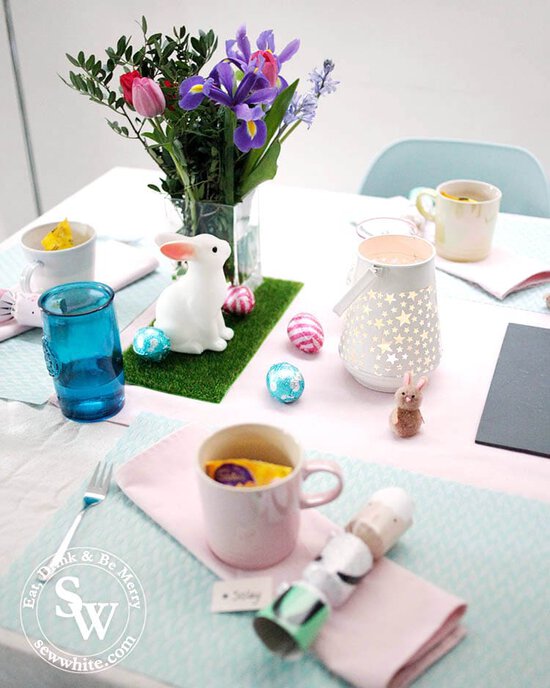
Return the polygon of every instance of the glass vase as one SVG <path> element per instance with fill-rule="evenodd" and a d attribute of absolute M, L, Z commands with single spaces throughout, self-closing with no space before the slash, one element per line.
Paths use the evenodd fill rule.
<path fill-rule="evenodd" d="M 261 284 L 260 237 L 258 195 L 251 191 L 239 204 L 229 205 L 206 201 L 189 201 L 184 198 L 170 198 L 171 207 L 168 211 L 170 221 L 175 230 L 185 236 L 194 236 L 204 233 L 208 233 L 226 241 L 230 244 L 232 252 L 224 267 L 224 271 L 227 281 L 234 286 L 245 285 L 253 289 Z"/>

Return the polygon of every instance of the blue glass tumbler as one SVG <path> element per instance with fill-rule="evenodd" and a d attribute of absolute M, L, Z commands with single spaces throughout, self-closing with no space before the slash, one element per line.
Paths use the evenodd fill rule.
<path fill-rule="evenodd" d="M 75 421 L 90 422 L 103 420 L 117 413 L 124 406 L 124 381 L 122 351 L 116 317 L 113 306 L 114 292 L 109 286 L 96 282 L 73 282 L 53 287 L 42 294 L 38 303 L 42 311 L 44 333 L 42 342 L 48 371 L 53 378 L 61 409 L 66 417 Z"/>

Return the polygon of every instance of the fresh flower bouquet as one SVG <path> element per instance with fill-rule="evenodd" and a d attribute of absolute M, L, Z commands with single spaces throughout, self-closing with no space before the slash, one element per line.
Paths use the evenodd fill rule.
<path fill-rule="evenodd" d="M 150 184 L 151 189 L 167 194 L 181 212 L 184 233 L 192 235 L 206 230 L 227 239 L 235 221 L 234 209 L 263 181 L 274 178 L 282 143 L 302 121 L 310 126 L 315 116 L 319 98 L 334 91 L 337 83 L 331 76 L 334 66 L 330 59 L 309 75 L 311 90 L 300 96 L 297 92 L 298 80 L 288 84 L 281 74 L 282 68 L 298 50 L 300 41 L 296 38 L 277 54 L 272 30 L 262 31 L 256 42 L 256 50 L 252 49 L 244 26 L 237 31 L 236 39 L 225 41 L 226 56 L 213 67 L 205 78 L 199 74 L 216 50 L 218 42 L 212 30 L 191 37 L 185 27 L 173 28 L 173 35 L 149 34 L 146 20 L 143 16 L 140 26 L 144 43 L 136 50 L 127 36 L 120 37 L 115 48 L 106 48 L 106 62 L 80 51 L 76 57 L 66 55 L 77 71 L 70 71 L 67 85 L 113 111 L 123 120 L 107 120 L 110 127 L 123 137 L 139 140 L 164 174 L 159 186 Z M 229 268 L 232 282 L 240 282 L 247 269 L 236 271 L 236 256 Z M 112 81 L 118 69 L 123 71 L 119 76 L 121 91 L 113 89 Z"/>

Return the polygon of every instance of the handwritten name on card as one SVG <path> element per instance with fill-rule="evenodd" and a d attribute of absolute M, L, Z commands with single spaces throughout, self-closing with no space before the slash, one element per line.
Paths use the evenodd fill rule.
<path fill-rule="evenodd" d="M 254 578 L 235 579 L 223 581 L 217 581 L 213 586 L 211 612 L 225 612 L 248 611 L 258 610 L 270 603 L 273 597 L 273 580 L 269 577 L 258 577 Z"/>

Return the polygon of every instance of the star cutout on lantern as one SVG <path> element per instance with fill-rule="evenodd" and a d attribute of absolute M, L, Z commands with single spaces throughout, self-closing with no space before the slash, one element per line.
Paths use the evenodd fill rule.
<path fill-rule="evenodd" d="M 367 292 L 369 298 L 371 299 L 375 299 L 376 297 L 376 292 L 372 289 Z"/>
<path fill-rule="evenodd" d="M 377 361 L 381 360 L 381 355 L 377 355 L 376 358 L 376 360 L 379 360 Z"/>
<path fill-rule="evenodd" d="M 380 301 L 378 301 L 377 304 L 378 309 L 381 309 L 382 307 L 382 302 Z"/>
<path fill-rule="evenodd" d="M 367 316 L 370 314 L 372 309 L 367 305 L 364 305 L 363 308 L 363 313 Z"/>
<path fill-rule="evenodd" d="M 415 300 L 418 295 L 419 294 L 415 291 L 411 291 L 408 293 L 408 297 L 412 300 Z"/>
<path fill-rule="evenodd" d="M 382 319 L 380 318 L 379 318 L 375 320 L 374 325 L 377 329 L 381 329 L 384 327 L 384 323 Z"/>
<path fill-rule="evenodd" d="M 404 350 L 403 349 L 400 345 L 398 348 L 397 346 L 397 352 L 400 353 Z"/>
<path fill-rule="evenodd" d="M 387 311 L 383 311 L 382 313 L 382 317 L 386 318 L 388 314 Z"/>
<path fill-rule="evenodd" d="M 395 364 L 397 361 L 397 357 L 395 354 L 391 354 L 387 356 L 386 362 L 388 363 Z"/>
<path fill-rule="evenodd" d="M 424 330 L 421 334 L 420 338 L 423 340 L 426 340 L 428 338 L 428 334 L 426 330 Z"/>
<path fill-rule="evenodd" d="M 408 353 L 407 355 L 406 353 L 402 355 L 402 359 L 405 360 L 409 359 L 408 358 Z"/>
<path fill-rule="evenodd" d="M 376 346 L 380 349 L 381 353 L 386 353 L 387 351 L 391 351 L 391 343 L 389 342 L 381 342 Z"/>
<path fill-rule="evenodd" d="M 385 336 L 389 336 L 389 330 L 384 330 L 383 333 Z"/>
<path fill-rule="evenodd" d="M 400 315 L 396 317 L 396 321 L 397 319 L 402 327 L 404 325 L 406 324 L 410 324 L 410 315 L 403 310 L 402 310 Z"/>
<path fill-rule="evenodd" d="M 398 344 L 399 344 L 403 343 L 404 339 L 404 337 L 400 334 L 395 337 L 394 336 L 394 341 Z"/>
<path fill-rule="evenodd" d="M 393 294 L 390 293 L 385 295 L 385 301 L 389 304 L 393 303 L 395 300 L 395 298 Z"/>

